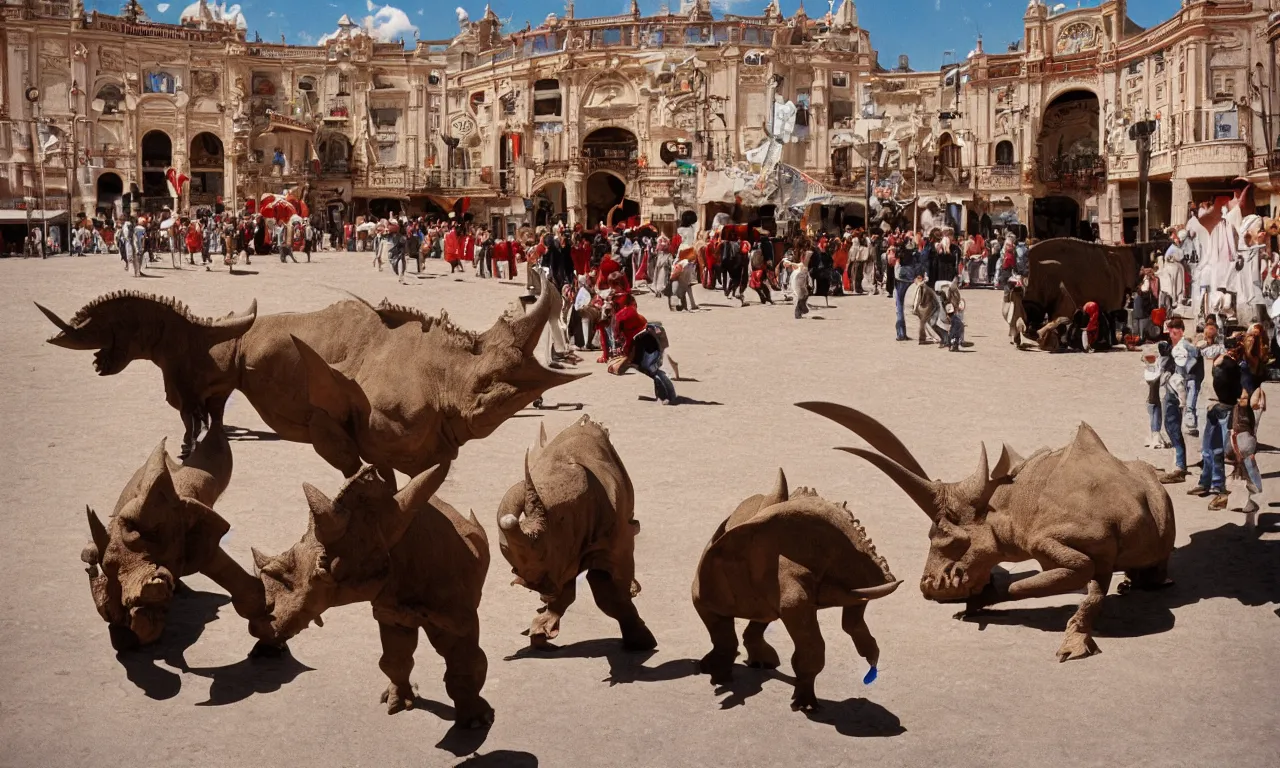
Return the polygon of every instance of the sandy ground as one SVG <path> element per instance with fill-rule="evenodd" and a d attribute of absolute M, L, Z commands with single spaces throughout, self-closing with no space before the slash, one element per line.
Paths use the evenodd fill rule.
<path fill-rule="evenodd" d="M 639 610 L 660 641 L 656 654 L 629 655 L 582 588 L 552 656 L 512 658 L 539 601 L 516 586 L 496 546 L 495 510 L 543 421 L 551 435 L 580 416 L 576 410 L 524 411 L 488 439 L 465 446 L 440 496 L 476 514 L 489 532 L 493 558 L 481 611 L 482 639 L 490 664 L 485 694 L 498 713 L 490 732 L 453 732 L 438 658 L 424 641 L 416 656 L 421 708 L 389 717 L 380 704 L 379 633 L 366 605 L 339 608 L 291 642 L 292 659 L 247 662 L 252 640 L 220 590 L 202 576 L 187 579 L 197 593 L 178 602 L 162 644 L 151 653 L 116 656 L 92 604 L 78 554 L 87 539 L 85 502 L 108 514 L 123 483 L 165 434 L 175 450 L 182 437 L 178 415 L 164 403 L 159 370 L 143 362 L 110 379 L 94 376 L 89 355 L 45 345 L 54 328 L 31 305 L 35 299 L 68 317 L 86 301 L 111 288 L 138 288 L 182 298 L 200 315 L 240 311 L 255 297 L 262 313 L 320 308 L 349 292 L 447 311 L 462 326 L 485 329 L 521 288 L 467 276 L 454 281 L 439 262 L 408 287 L 369 267 L 368 255 L 327 252 L 308 265 L 256 259 L 248 275 L 156 268 L 146 280 L 131 279 L 113 256 L 0 261 L 4 406 L 0 408 L 0 518 L 5 587 L 0 593 L 0 755 L 1 765 L 616 766 L 786 765 L 1019 766 L 1274 766 L 1280 763 L 1280 579 L 1280 511 L 1269 491 L 1255 532 L 1238 511 L 1213 512 L 1175 486 L 1178 535 L 1169 591 L 1106 599 L 1097 634 L 1102 655 L 1060 665 L 1053 656 L 1077 595 L 1032 601 L 1002 609 L 980 624 L 952 619 L 956 607 L 925 602 L 916 588 L 927 549 L 927 520 L 888 479 L 854 457 L 830 449 L 857 439 L 791 402 L 823 398 L 859 406 L 894 428 L 933 476 L 954 480 L 973 471 L 980 441 L 1029 450 L 1066 443 L 1081 420 L 1092 423 L 1113 453 L 1168 466 L 1171 452 L 1145 451 L 1145 392 L 1137 354 L 1056 356 L 1012 350 L 999 326 L 997 296 L 987 291 L 968 292 L 971 349 L 959 354 L 893 342 L 891 302 L 882 297 L 844 297 L 799 323 L 788 306 L 744 308 L 702 291 L 707 313 L 679 314 L 644 296 L 641 311 L 666 323 L 684 376 L 678 392 L 701 403 L 661 408 L 642 376 L 611 377 L 591 362 L 592 376 L 552 392 L 548 402 L 579 402 L 607 427 L 637 486 Z M 736 682 L 718 692 L 694 668 L 710 641 L 688 598 L 692 573 L 709 535 L 743 497 L 768 489 L 780 464 L 794 485 L 816 486 L 830 500 L 848 500 L 905 586 L 867 611 L 882 650 L 879 681 L 864 687 L 865 666 L 831 610 L 822 614 L 828 662 L 816 685 L 825 709 L 812 717 L 789 711 L 791 644 L 780 624 L 768 631 L 785 662 L 775 674 L 736 667 Z M 249 430 L 233 443 L 236 475 L 216 509 L 234 525 L 223 546 L 248 568 L 251 545 L 276 553 L 296 540 L 305 528 L 304 480 L 332 493 L 342 480 L 305 445 L 275 440 L 239 394 L 228 407 L 227 423 Z M 1262 442 L 1280 445 L 1280 415 L 1263 420 Z M 1264 478 L 1280 476 L 1280 458 L 1273 449 L 1260 456 Z M 1243 489 L 1233 480 L 1232 508 L 1243 503 Z"/>

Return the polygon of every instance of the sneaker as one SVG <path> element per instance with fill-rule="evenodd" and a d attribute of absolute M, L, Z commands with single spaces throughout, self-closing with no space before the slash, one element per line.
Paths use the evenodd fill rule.
<path fill-rule="evenodd" d="M 1158 479 L 1161 484 L 1176 484 L 1184 482 L 1187 477 L 1187 471 L 1184 469 L 1177 469 L 1163 474 Z"/>
<path fill-rule="evenodd" d="M 1256 514 L 1259 510 L 1259 506 L 1255 500 L 1249 499 L 1245 506 L 1241 508 L 1240 511 L 1246 514 Z"/>
<path fill-rule="evenodd" d="M 1187 490 L 1187 495 L 1192 496 L 1203 497 L 1209 494 L 1209 491 L 1203 486 L 1198 484 Z"/>
<path fill-rule="evenodd" d="M 1187 434 L 1192 437 L 1199 437 L 1199 430 L 1193 427 L 1187 429 Z"/>
<path fill-rule="evenodd" d="M 1227 493 L 1223 492 L 1218 492 L 1208 504 L 1208 510 L 1215 511 L 1225 509 L 1227 505 L 1229 497 Z"/>

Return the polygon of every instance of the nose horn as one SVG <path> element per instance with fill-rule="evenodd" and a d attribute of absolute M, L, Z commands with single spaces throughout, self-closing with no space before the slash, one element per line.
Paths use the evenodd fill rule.
<path fill-rule="evenodd" d="M 67 349 L 78 350 L 86 350 L 95 348 L 94 346 L 77 340 L 77 337 L 81 335 L 76 328 L 64 321 L 54 312 L 38 303 L 34 303 L 40 312 L 56 326 L 60 332 L 52 338 L 48 339 L 48 343 Z"/>

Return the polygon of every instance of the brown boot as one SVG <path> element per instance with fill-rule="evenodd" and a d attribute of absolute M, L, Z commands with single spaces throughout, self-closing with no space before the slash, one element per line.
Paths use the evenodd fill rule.
<path fill-rule="evenodd" d="M 1163 484 L 1176 484 L 1185 482 L 1188 472 L 1184 469 L 1176 469 L 1158 476 L 1159 482 Z"/>
<path fill-rule="evenodd" d="M 1227 493 L 1223 492 L 1219 492 L 1209 503 L 1207 508 L 1212 511 L 1224 510 L 1227 506 L 1229 497 Z"/>

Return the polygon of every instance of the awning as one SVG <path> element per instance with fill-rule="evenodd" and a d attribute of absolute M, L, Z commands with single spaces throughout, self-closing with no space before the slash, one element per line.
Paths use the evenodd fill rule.
<path fill-rule="evenodd" d="M 61 218 L 67 214 L 66 209 L 33 209 L 29 211 L 21 209 L 5 209 L 0 211 L 0 223 L 25 223 L 28 219 L 29 212 L 31 221 L 46 221 Z"/>

